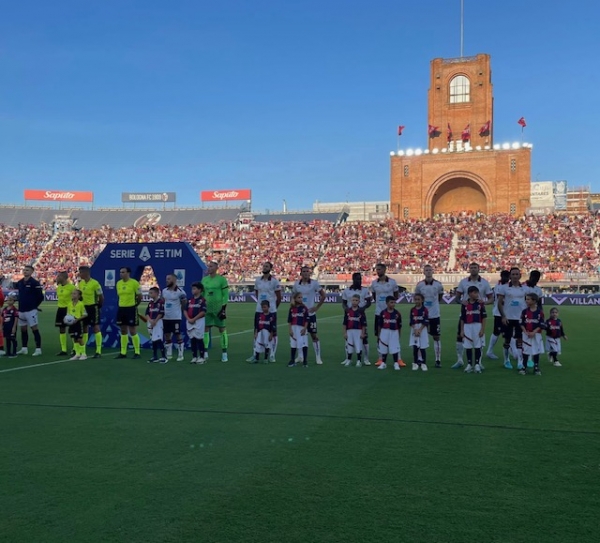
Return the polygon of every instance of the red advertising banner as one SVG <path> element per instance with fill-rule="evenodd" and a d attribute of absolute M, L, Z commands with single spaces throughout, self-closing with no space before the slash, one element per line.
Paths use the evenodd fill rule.
<path fill-rule="evenodd" d="M 200 195 L 202 202 L 211 201 L 222 201 L 245 200 L 251 200 L 251 189 L 227 189 L 225 190 L 202 191 Z"/>
<path fill-rule="evenodd" d="M 43 201 L 66 202 L 93 202 L 93 192 L 89 191 L 64 191 L 44 190 L 24 189 L 24 199 L 27 200 Z"/>

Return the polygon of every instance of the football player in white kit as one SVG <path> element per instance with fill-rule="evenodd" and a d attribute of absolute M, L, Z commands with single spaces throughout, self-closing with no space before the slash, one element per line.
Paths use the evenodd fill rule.
<path fill-rule="evenodd" d="M 254 286 L 257 302 L 255 314 L 264 312 L 260 304 L 264 301 L 268 301 L 271 315 L 274 317 L 273 324 L 273 334 L 270 347 L 269 362 L 276 362 L 275 358 L 278 341 L 277 330 L 277 310 L 281 302 L 282 296 L 280 282 L 272 274 L 273 264 L 270 262 L 264 262 L 262 269 L 262 275 L 256 278 Z M 255 354 L 247 359 L 247 362 L 255 362 Z"/>
<path fill-rule="evenodd" d="M 320 365 L 323 364 L 321 356 L 320 342 L 317 333 L 317 322 L 316 313 L 324 303 L 325 299 L 325 291 L 317 280 L 311 279 L 312 269 L 306 265 L 301 268 L 301 279 L 295 282 L 292 291 L 292 295 L 298 293 L 302 294 L 303 303 L 307 306 L 309 311 L 308 330 L 312 338 L 316 359 L 316 364 Z M 315 298 L 319 295 L 319 300 L 315 306 Z"/>
<path fill-rule="evenodd" d="M 502 323 L 502 317 L 498 308 L 498 291 L 500 286 L 506 284 L 510 278 L 510 272 L 507 270 L 502 270 L 500 274 L 500 280 L 494 289 L 494 297 L 493 316 L 494 320 L 493 329 L 486 355 L 490 359 L 499 359 L 493 352 L 494 347 L 499 337 L 504 335 L 504 327 Z"/>
<path fill-rule="evenodd" d="M 494 293 L 489 282 L 484 278 L 479 275 L 480 266 L 474 262 L 469 265 L 469 276 L 461 280 L 456 290 L 457 298 L 457 303 L 465 303 L 468 297 L 468 288 L 475 285 L 479 291 L 479 297 L 484 305 L 493 304 Z M 460 369 L 464 364 L 463 356 L 464 348 L 461 335 L 461 321 L 459 317 L 456 344 L 457 361 L 452 367 L 452 369 Z M 480 362 L 481 369 L 485 369 L 482 366 Z"/>
<path fill-rule="evenodd" d="M 164 316 L 162 320 L 164 329 L 166 358 L 170 359 L 172 355 L 173 343 L 172 339 L 174 334 L 177 344 L 177 350 L 178 352 L 177 361 L 183 361 L 184 357 L 184 347 L 183 338 L 181 332 L 181 326 L 183 315 L 182 310 L 187 306 L 187 296 L 184 290 L 177 285 L 177 278 L 175 274 L 168 274 L 166 278 L 166 287 L 162 291 L 162 298 L 164 301 Z"/>
<path fill-rule="evenodd" d="M 441 368 L 441 333 L 440 304 L 444 292 L 443 285 L 438 281 L 433 278 L 433 267 L 429 264 L 424 266 L 424 270 L 425 279 L 416 284 L 415 294 L 421 294 L 424 299 L 424 305 L 427 309 L 428 313 L 428 331 L 434 340 L 435 368 Z"/>
<path fill-rule="evenodd" d="M 375 301 L 375 321 L 374 325 L 375 337 L 378 338 L 378 331 L 381 327 L 379 322 L 379 315 L 387 308 L 386 299 L 389 296 L 393 296 L 396 301 L 399 296 L 399 288 L 395 280 L 386 275 L 387 266 L 382 263 L 377 263 L 375 267 L 377 278 L 371 283 L 370 290 Z M 401 360 L 399 360 L 400 367 L 405 367 L 405 363 Z M 382 362 L 381 357 L 375 365 L 380 366 Z"/>
<path fill-rule="evenodd" d="M 520 371 L 523 367 L 522 348 L 522 343 L 521 314 L 525 307 L 525 295 L 528 294 L 528 287 L 520 283 L 521 273 L 519 268 L 513 267 L 510 271 L 510 281 L 506 284 L 498 287 L 498 308 L 502 318 L 502 322 L 505 327 L 504 342 L 504 367 L 507 369 L 512 369 L 509 352 L 512 338 L 516 340 L 518 368 Z"/>

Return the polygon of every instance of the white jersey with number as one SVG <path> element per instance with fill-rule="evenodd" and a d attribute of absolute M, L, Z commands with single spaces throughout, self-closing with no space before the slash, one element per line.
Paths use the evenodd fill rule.
<path fill-rule="evenodd" d="M 180 287 L 176 287 L 175 291 L 166 287 L 162 291 L 162 297 L 164 300 L 165 313 L 163 318 L 166 320 L 182 320 L 182 301 L 187 301 L 187 297 L 185 292 Z"/>
<path fill-rule="evenodd" d="M 421 294 L 424 298 L 424 304 L 428 311 L 429 318 L 440 318 L 440 311 L 439 298 L 444 292 L 443 285 L 438 281 L 434 279 L 430 284 L 425 279 L 416 284 L 415 294 Z"/>
<path fill-rule="evenodd" d="M 497 294 L 504 297 L 504 314 L 508 320 L 520 320 L 523 309 L 525 309 L 525 296 L 529 287 L 520 284 L 516 286 L 512 286 L 508 283 L 497 287 Z"/>
<path fill-rule="evenodd" d="M 382 311 L 386 309 L 386 298 L 389 296 L 393 296 L 399 290 L 396 281 L 393 279 L 388 277 L 385 281 L 374 280 L 371 284 L 370 289 L 375 300 L 375 312 L 378 316 Z"/>
<path fill-rule="evenodd" d="M 318 295 L 322 288 L 318 281 L 310 279 L 308 283 L 303 283 L 299 280 L 295 282 L 292 291 L 292 296 L 297 293 L 302 294 L 302 298 L 304 305 L 306 305 L 309 310 L 316 305 L 315 299 L 317 295 Z"/>
<path fill-rule="evenodd" d="M 342 300 L 346 301 L 349 307 L 351 307 L 351 301 L 353 296 L 360 295 L 359 308 L 365 307 L 367 300 L 372 298 L 370 291 L 367 287 L 361 287 L 361 289 L 353 289 L 351 286 L 343 290 L 341 296 Z"/>
<path fill-rule="evenodd" d="M 500 310 L 499 312 L 498 305 L 498 291 L 499 289 L 503 284 L 499 282 L 493 289 L 494 293 L 494 297 L 493 314 L 494 317 L 501 317 Z"/>
<path fill-rule="evenodd" d="M 456 290 L 462 295 L 461 300 L 462 301 L 466 300 L 468 296 L 468 288 L 475 285 L 479 290 L 479 295 L 480 299 L 487 301 L 488 297 L 493 294 L 493 290 L 489 282 L 485 278 L 481 277 L 473 281 L 470 276 L 461 280 Z"/>
<path fill-rule="evenodd" d="M 281 287 L 279 281 L 274 277 L 270 276 L 267 280 L 261 276 L 256 278 L 254 287 L 257 298 L 256 312 L 262 312 L 261 302 L 265 301 L 269 301 L 269 312 L 274 313 L 277 311 L 277 307 L 276 300 L 277 302 L 276 292 L 281 291 Z"/>

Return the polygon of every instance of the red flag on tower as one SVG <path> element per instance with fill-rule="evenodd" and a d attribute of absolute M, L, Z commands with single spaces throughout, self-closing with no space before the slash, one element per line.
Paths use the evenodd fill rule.
<path fill-rule="evenodd" d="M 470 133 L 470 123 L 466 125 L 466 126 L 462 133 L 461 138 L 463 142 L 469 141 L 471 136 Z"/>
<path fill-rule="evenodd" d="M 428 133 L 431 138 L 434 137 L 435 137 L 438 132 L 438 126 L 428 125 Z"/>
<path fill-rule="evenodd" d="M 517 121 L 519 125 L 523 128 L 527 126 L 526 121 L 524 117 L 522 117 Z"/>
<path fill-rule="evenodd" d="M 450 142 L 452 141 L 453 135 L 453 134 L 450 123 L 448 123 L 447 126 L 447 141 Z"/>
<path fill-rule="evenodd" d="M 481 128 L 479 132 L 479 135 L 482 136 L 488 136 L 490 132 L 491 123 L 492 122 L 488 120 Z"/>
<path fill-rule="evenodd" d="M 406 126 L 401 125 L 399 126 L 398 127 L 398 136 L 401 136 L 403 131 L 405 127 Z"/>

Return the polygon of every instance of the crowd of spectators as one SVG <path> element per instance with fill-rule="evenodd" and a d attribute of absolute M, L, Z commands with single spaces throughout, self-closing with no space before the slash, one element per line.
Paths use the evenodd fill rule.
<path fill-rule="evenodd" d="M 4 277 L 8 282 L 15 280 L 21 276 L 22 267 L 35 261 L 47 245 L 52 236 L 52 228 L 46 224 L 37 225 L 27 224 L 19 224 L 16 226 L 8 226 L 0 223 L 0 238 L 2 241 L 0 247 L 0 277 Z"/>
<path fill-rule="evenodd" d="M 600 265 L 598 251 L 600 218 L 594 215 L 568 216 L 561 215 L 516 217 L 502 214 L 487 216 L 462 213 L 408 221 L 349 222 L 338 225 L 325 221 L 258 222 L 247 224 L 228 222 L 184 226 L 151 225 L 115 229 L 107 226 L 96 229 L 54 231 L 50 225 L 0 226 L 3 242 L 0 252 L 0 273 L 15 280 L 19 278 L 23 264 L 36 262 L 36 274 L 43 284 L 53 285 L 57 271 L 67 270 L 74 280 L 78 265 L 91 264 L 108 242 L 137 243 L 188 241 L 204 261 L 215 260 L 219 262 L 219 272 L 227 275 L 231 284 L 251 280 L 260 273 L 262 263 L 268 260 L 274 263 L 274 273 L 285 283 L 297 279 L 301 265 L 316 266 L 320 274 L 346 274 L 358 271 L 370 273 L 375 263 L 380 261 L 388 263 L 388 273 L 420 273 L 425 262 L 433 266 L 436 273 L 466 271 L 471 260 L 480 263 L 483 272 L 493 272 L 515 265 L 527 270 L 537 268 L 544 272 L 579 273 L 598 273 Z M 147 268 L 141 281 L 144 285 L 156 284 L 151 269 Z"/>
<path fill-rule="evenodd" d="M 545 272 L 595 273 L 599 270 L 600 260 L 594 238 L 598 236 L 597 228 L 600 224 L 598 216 L 590 214 L 571 216 L 562 215 L 530 216 L 518 218 L 504 214 L 487 216 L 467 216 L 458 221 L 456 228 L 458 239 L 456 250 L 456 269 L 463 271 L 468 269 L 469 262 L 478 261 L 482 271 L 497 271 L 507 267 L 516 266 L 526 269 L 537 268 Z"/>
<path fill-rule="evenodd" d="M 388 266 L 388 273 L 403 273 L 421 272 L 424 262 L 430 263 L 437 272 L 448 271 L 448 262 L 453 235 L 453 218 L 441 217 L 433 219 L 413 219 L 400 222 L 391 220 L 382 222 L 352 222 L 346 223 L 337 228 L 333 242 L 328 244 L 319 263 L 319 272 L 328 274 L 347 273 L 355 271 L 371 272 L 376 262 L 385 262 Z"/>

